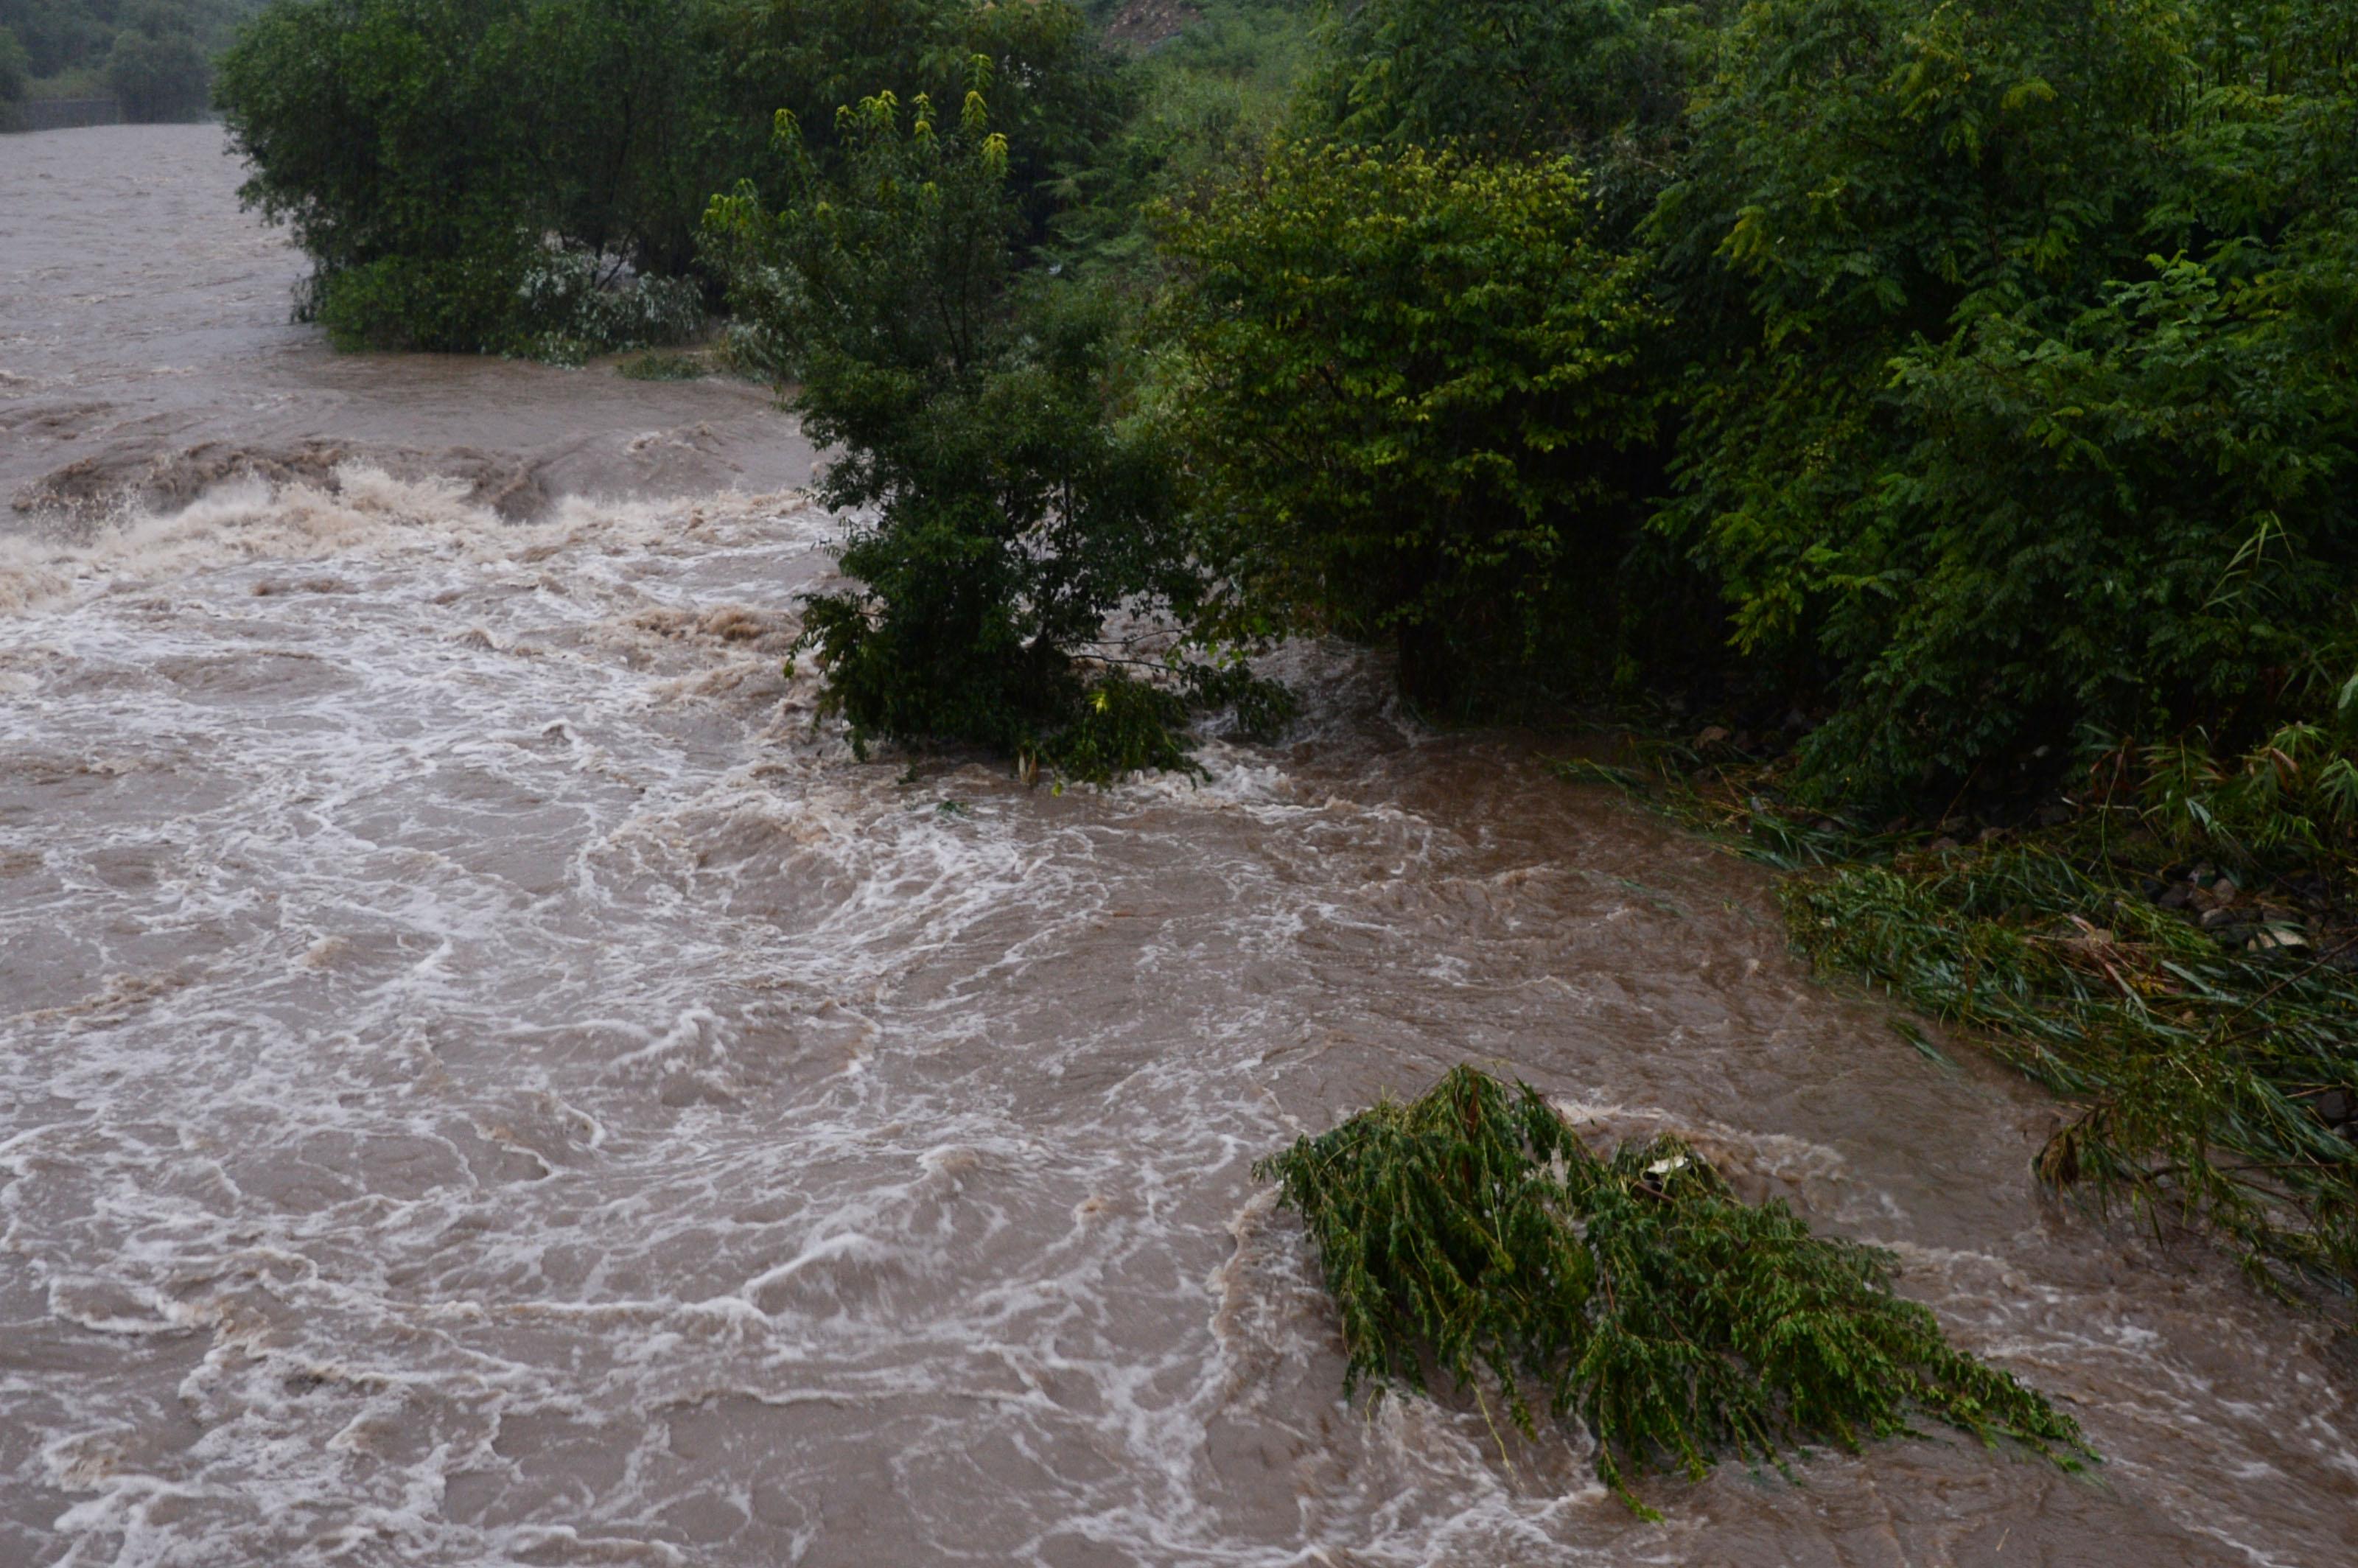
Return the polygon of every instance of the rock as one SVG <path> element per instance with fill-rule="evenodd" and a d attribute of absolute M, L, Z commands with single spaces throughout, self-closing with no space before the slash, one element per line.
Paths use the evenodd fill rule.
<path fill-rule="evenodd" d="M 2187 883 L 2180 882 L 2169 886 L 2153 899 L 2157 905 L 2168 910 L 2180 910 L 2187 907 L 2196 890 Z"/>
<path fill-rule="evenodd" d="M 1944 836 L 1933 840 L 1928 847 L 1931 851 L 1940 853 L 1953 851 L 1960 847 L 1957 838 Z"/>
<path fill-rule="evenodd" d="M 2358 1121 L 2358 1096 L 2348 1087 L 2337 1087 L 2327 1090 L 2314 1100 L 2313 1108 L 2320 1119 L 2329 1127 L 2339 1129 Z"/>
<path fill-rule="evenodd" d="M 2223 906 L 2212 906 L 2202 911 L 2199 922 L 2205 930 L 2218 930 L 2231 925 L 2245 924 L 2233 909 Z"/>
<path fill-rule="evenodd" d="M 2255 949 L 2304 949 L 2309 946 L 2308 937 L 2295 926 L 2272 925 L 2262 926 L 2254 933 L 2248 946 Z"/>
<path fill-rule="evenodd" d="M 1695 738 L 1695 743 L 1699 748 L 1725 744 L 1731 739 L 1730 731 L 1723 726 L 1712 725 L 1702 730 Z"/>

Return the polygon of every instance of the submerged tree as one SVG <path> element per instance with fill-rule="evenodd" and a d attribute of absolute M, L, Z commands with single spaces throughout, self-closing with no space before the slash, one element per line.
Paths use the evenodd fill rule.
<path fill-rule="evenodd" d="M 715 203 L 708 219 L 708 250 L 775 355 L 800 383 L 791 403 L 816 442 L 842 449 L 819 485 L 827 504 L 859 517 L 840 565 L 861 586 L 808 600 L 804 638 L 826 676 L 824 708 L 847 719 L 854 741 L 963 741 L 1047 762 L 1087 780 L 1184 763 L 1183 691 L 1228 700 L 1263 695 L 1225 668 L 1138 654 L 1106 631 L 1111 616 L 1169 617 L 1191 602 L 1195 579 L 1175 535 L 1174 475 L 1154 431 L 1115 419 L 1120 318 L 1102 297 L 1017 266 L 1026 223 L 1011 181 L 1008 141 L 990 126 L 983 93 L 990 63 L 980 59 L 955 124 L 941 124 L 929 98 L 877 93 L 838 114 L 835 175 L 812 156 L 792 114 L 779 115 L 781 151 L 793 172 L 785 202 L 773 211 L 750 184 Z"/>
<path fill-rule="evenodd" d="M 1583 1421 L 1595 1435 L 1598 1476 L 1638 1512 L 1631 1472 L 1665 1465 L 1699 1479 L 1720 1454 L 1771 1462 L 1793 1445 L 1825 1442 L 1844 1447 L 1910 1432 L 1910 1421 L 1929 1417 L 1993 1443 L 2009 1438 L 2070 1469 L 2090 1456 L 2075 1423 L 2035 1391 L 1951 1346 L 1930 1311 L 1892 1292 L 1890 1257 L 1858 1244 L 1814 1237 L 1780 1200 L 1744 1204 L 1708 1163 L 1672 1136 L 1595 1156 L 1538 1093 L 1460 1065 L 1414 1103 L 1383 1103 L 1260 1163 L 1307 1224 L 1340 1316 L 1350 1390 L 1364 1381 L 1423 1389 L 1427 1364 L 1478 1397 L 1487 1375 L 1520 1428 L 1534 1433 L 1539 1412 Z"/>

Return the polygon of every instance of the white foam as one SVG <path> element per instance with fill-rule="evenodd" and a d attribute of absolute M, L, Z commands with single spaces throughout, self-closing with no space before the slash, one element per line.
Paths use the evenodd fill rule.
<path fill-rule="evenodd" d="M 1052 799 L 991 766 L 856 764 L 779 658 L 834 524 L 789 496 L 565 510 L 539 524 L 505 524 L 444 487 L 346 470 L 332 489 L 236 490 L 68 547 L 10 544 L 0 575 L 0 1284 L 27 1357 L 0 1363 L 0 1420 L 31 1444 L 0 1552 L 78 1563 L 792 1562 L 806 1552 L 886 1561 L 1409 1563 L 1642 1559 L 1669 1541 L 1601 1497 L 1574 1444 L 1499 1455 L 1478 1410 L 1398 1400 L 1370 1420 L 1340 1405 L 1334 1328 L 1297 1230 L 1255 1193 L 1248 1165 L 1345 1101 L 1470 1051 L 1468 1021 L 1535 1031 L 1534 1059 L 1628 1021 L 1565 1007 L 1546 923 L 1587 884 L 1552 862 L 1500 866 L 1471 828 L 1274 752 L 1213 741 L 1202 784 L 1167 778 Z M 1991 1339 L 2071 1367 L 2118 1360 L 2213 1425 L 2264 1498 L 2304 1498 L 2333 1452 L 2331 1384 L 2298 1393 L 2311 1427 L 2152 1374 L 2176 1350 L 2114 1333 L 2095 1358 L 2039 1325 L 2084 1295 L 2044 1285 L 2026 1320 L 1993 1314 Z M 1823 1141 L 1689 1126 L 1815 1192 L 1874 1184 Z M 1345 669 L 1305 733 L 1352 736 Z M 1585 1109 L 1650 1128 L 1663 1117 L 1634 1093 Z M 2252 1433 L 2271 1423 L 2308 1433 L 2266 1453 Z"/>

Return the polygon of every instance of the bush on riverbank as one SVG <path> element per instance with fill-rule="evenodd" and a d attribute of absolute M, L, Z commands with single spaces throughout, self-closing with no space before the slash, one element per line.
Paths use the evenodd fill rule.
<path fill-rule="evenodd" d="M 813 156 L 831 157 L 835 107 L 892 81 L 957 98 L 964 60 L 981 52 L 1001 64 L 1001 120 L 1024 136 L 1011 174 L 1024 211 L 1055 160 L 1083 157 L 1121 114 L 1120 74 L 1065 4 L 976 7 L 954 0 L 771 0 L 751 8 L 702 0 L 500 0 L 455 9 L 416 0 L 277 0 L 243 31 L 223 61 L 216 93 L 236 148 L 250 163 L 243 200 L 292 229 L 318 269 L 310 299 L 341 344 L 526 353 L 561 358 L 676 339 L 681 289 L 718 290 L 698 259 L 699 222 L 712 194 L 746 178 L 773 194 L 786 173 L 768 153 L 770 121 L 782 106 L 813 127 Z"/>
<path fill-rule="evenodd" d="M 845 718 L 857 749 L 876 740 L 976 743 L 1098 783 L 1141 769 L 1185 766 L 1184 693 L 1231 702 L 1249 695 L 1217 667 L 1145 654 L 1107 628 L 1118 611 L 1147 626 L 1185 616 L 1195 582 L 1174 535 L 1176 477 L 1156 431 L 1120 418 L 1121 319 L 1107 295 L 1020 266 L 1029 226 L 1013 183 L 1009 140 L 992 128 L 985 98 L 991 61 L 979 55 L 955 121 L 925 96 L 872 95 L 838 116 L 830 173 L 788 113 L 778 117 L 788 195 L 773 211 L 750 182 L 712 205 L 708 248 L 739 303 L 800 377 L 791 403 L 814 442 L 843 450 L 818 485 L 824 503 L 857 518 L 839 561 L 859 587 L 809 598 L 799 649 L 811 649 L 827 680 L 822 710 Z"/>
<path fill-rule="evenodd" d="M 1158 396 L 1200 484 L 1193 549 L 1217 570 L 1208 618 L 1390 642 L 1401 687 L 1426 712 L 1452 717 L 1501 707 L 1497 687 L 1563 696 L 1595 682 L 1612 662 L 1614 622 L 1590 613 L 1630 549 L 1632 452 L 1651 441 L 1656 401 L 1637 372 L 1639 341 L 1653 323 L 1630 262 L 1594 239 L 1594 203 L 1570 158 L 1490 164 L 1412 148 L 1395 155 L 1335 146 L 1276 149 L 1251 176 L 1163 212 L 1159 238 L 1177 274 L 1158 318 L 1170 335 Z"/>
<path fill-rule="evenodd" d="M 1736 1198 L 1707 1162 L 1671 1136 L 1595 1155 L 1537 1092 L 1459 1066 L 1418 1101 L 1381 1104 L 1258 1165 L 1309 1227 L 1341 1319 L 1348 1381 L 1425 1389 L 1427 1366 L 1481 1400 L 1487 1380 L 1520 1430 L 1535 1435 L 1539 1415 L 1583 1422 L 1595 1437 L 1597 1475 L 1634 1510 L 1654 1518 L 1630 1490 L 1639 1473 L 1660 1466 L 1700 1479 L 1723 1454 L 1768 1464 L 1792 1447 L 1821 1442 L 1853 1449 L 1931 1417 L 1993 1444 L 2003 1436 L 2071 1469 L 2087 1454 L 2075 1424 L 2036 1392 L 1952 1347 L 1930 1311 L 1891 1292 L 1892 1259 L 1867 1247 L 1814 1237 L 1779 1199 L 1752 1206 Z"/>

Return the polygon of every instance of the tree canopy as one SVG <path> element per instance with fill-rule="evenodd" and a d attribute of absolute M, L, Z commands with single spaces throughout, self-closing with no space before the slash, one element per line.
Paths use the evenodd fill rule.
<path fill-rule="evenodd" d="M 213 57 L 227 44 L 237 24 L 258 9 L 262 0 L 0 0 L 0 103 L 30 95 L 77 96 L 111 93 L 120 100 L 125 118 L 136 121 L 189 120 L 207 111 Z"/>

